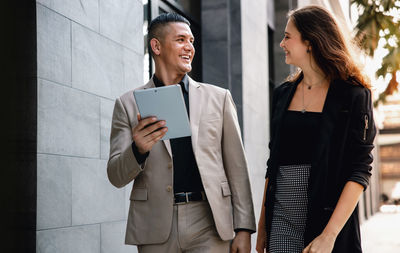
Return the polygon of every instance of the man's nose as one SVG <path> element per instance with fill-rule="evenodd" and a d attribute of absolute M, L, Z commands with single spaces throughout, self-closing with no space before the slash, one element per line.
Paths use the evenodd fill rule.
<path fill-rule="evenodd" d="M 192 43 L 188 42 L 187 44 L 186 42 L 184 49 L 190 51 L 194 50 L 194 47 Z"/>

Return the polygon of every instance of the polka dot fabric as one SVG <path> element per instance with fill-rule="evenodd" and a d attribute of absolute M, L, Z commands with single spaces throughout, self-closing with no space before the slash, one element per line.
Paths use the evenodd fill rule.
<path fill-rule="evenodd" d="M 304 248 L 304 243 L 303 236 L 306 223 L 308 198 L 307 194 L 308 182 L 311 165 L 307 164 L 301 165 L 290 165 L 280 166 L 276 180 L 276 193 L 269 242 L 269 253 L 301 253 Z"/>

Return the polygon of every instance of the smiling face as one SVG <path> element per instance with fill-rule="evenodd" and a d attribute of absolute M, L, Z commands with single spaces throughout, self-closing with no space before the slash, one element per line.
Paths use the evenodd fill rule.
<path fill-rule="evenodd" d="M 285 52 L 285 60 L 286 64 L 291 64 L 300 67 L 307 62 L 308 56 L 311 51 L 307 54 L 307 49 L 312 50 L 309 46 L 307 41 L 303 41 L 300 33 L 291 19 L 289 19 L 285 29 L 285 35 L 280 44 L 280 46 Z"/>
<path fill-rule="evenodd" d="M 192 67 L 191 64 L 195 53 L 195 49 L 193 45 L 194 41 L 194 37 L 189 26 L 185 23 L 181 22 L 172 22 L 167 24 L 162 33 L 163 33 L 162 38 L 159 39 L 158 47 L 153 51 L 156 56 L 155 59 L 159 64 L 159 66 L 163 67 L 168 73 L 173 74 L 181 75 L 191 71 Z"/>

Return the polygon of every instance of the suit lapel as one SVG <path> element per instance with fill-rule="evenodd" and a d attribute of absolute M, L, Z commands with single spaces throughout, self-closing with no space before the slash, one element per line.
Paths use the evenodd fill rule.
<path fill-rule="evenodd" d="M 163 140 L 163 142 L 165 146 L 165 147 L 167 150 L 170 157 L 172 158 L 172 152 L 171 147 L 170 140 Z"/>
<path fill-rule="evenodd" d="M 202 101 L 206 98 L 203 98 L 201 91 L 201 86 L 195 81 L 189 77 L 189 105 L 190 125 L 192 134 L 191 138 L 192 140 L 192 145 L 194 153 L 196 154 L 196 150 L 198 138 L 198 133 L 200 121 L 202 110 L 203 105 L 205 105 L 204 101 Z"/>
<path fill-rule="evenodd" d="M 152 77 L 148 82 L 149 83 L 146 83 L 144 87 L 143 88 L 143 89 L 154 88 L 155 88 L 155 85 Z"/>

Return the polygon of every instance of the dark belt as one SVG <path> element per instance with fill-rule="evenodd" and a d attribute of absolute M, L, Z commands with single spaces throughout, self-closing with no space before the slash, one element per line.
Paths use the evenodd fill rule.
<path fill-rule="evenodd" d="M 187 203 L 191 201 L 202 201 L 207 199 L 205 194 L 202 190 L 201 192 L 185 192 L 175 193 L 174 196 L 174 201 L 176 204 L 179 203 Z"/>

